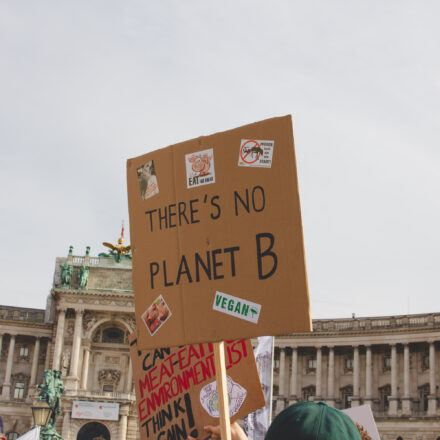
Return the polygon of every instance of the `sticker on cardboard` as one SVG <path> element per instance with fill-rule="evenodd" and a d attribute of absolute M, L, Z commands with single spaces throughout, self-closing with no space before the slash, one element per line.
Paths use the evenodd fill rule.
<path fill-rule="evenodd" d="M 213 310 L 215 310 L 232 316 L 241 319 L 257 324 L 260 315 L 261 305 L 253 302 L 217 291 L 214 298 Z"/>
<path fill-rule="evenodd" d="M 238 163 L 239 166 L 248 167 L 260 167 L 271 168 L 274 144 L 274 141 L 270 140 L 260 140 L 242 139 L 240 147 Z"/>
<path fill-rule="evenodd" d="M 187 182 L 187 188 L 191 188 L 213 183 L 215 183 L 215 176 L 214 157 L 213 148 L 185 155 L 186 172 Z"/>
<path fill-rule="evenodd" d="M 145 200 L 159 193 L 159 189 L 153 159 L 137 169 L 137 173 L 140 190 L 142 199 Z"/>
<path fill-rule="evenodd" d="M 142 319 L 151 335 L 152 336 L 156 333 L 163 324 L 171 317 L 172 313 L 164 299 L 162 295 L 159 295 L 156 299 L 148 308 L 142 315 Z"/>
<path fill-rule="evenodd" d="M 200 401 L 202 406 L 211 417 L 219 418 L 219 411 L 217 387 L 216 380 L 203 387 L 200 392 Z M 229 400 L 229 413 L 230 417 L 234 416 L 238 412 L 246 397 L 247 393 L 246 389 L 232 380 L 230 376 L 227 376 L 227 388 Z"/>

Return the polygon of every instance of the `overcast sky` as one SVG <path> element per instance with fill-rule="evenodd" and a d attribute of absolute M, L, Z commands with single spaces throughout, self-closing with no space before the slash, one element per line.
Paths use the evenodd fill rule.
<path fill-rule="evenodd" d="M 10 1 L 0 0 L 0 160 L 1 304 L 43 308 L 51 286 L 56 256 L 66 256 L 71 244 L 76 255 L 83 255 L 88 244 L 93 256 L 104 250 L 101 242 L 118 240 L 122 218 L 128 224 L 125 172 L 126 159 L 163 146 L 275 116 L 293 114 L 312 314 L 313 318 L 358 316 L 440 312 L 439 295 L 440 233 L 440 147 L 439 143 L 440 103 L 440 1 L 273 1 Z"/>

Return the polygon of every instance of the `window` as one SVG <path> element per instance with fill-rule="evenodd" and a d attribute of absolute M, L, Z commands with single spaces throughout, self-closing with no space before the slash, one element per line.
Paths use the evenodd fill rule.
<path fill-rule="evenodd" d="M 400 435 L 399 438 L 398 436 L 396 440 L 403 440 L 403 439 Z"/>
<path fill-rule="evenodd" d="M 16 432 L 9 432 L 6 436 L 7 440 L 16 440 L 18 438 L 19 434 Z"/>
<path fill-rule="evenodd" d="M 384 412 L 388 411 L 389 405 L 389 398 L 391 394 L 391 386 L 387 384 L 379 388 L 379 397 L 380 395 L 379 407 L 380 411 Z"/>
<path fill-rule="evenodd" d="M 113 385 L 110 385 L 107 384 L 103 385 L 103 392 L 113 392 Z"/>
<path fill-rule="evenodd" d="M 422 358 L 422 370 L 426 370 L 429 369 L 429 354 L 424 354 Z"/>
<path fill-rule="evenodd" d="M 23 399 L 24 397 L 24 392 L 25 384 L 21 382 L 17 382 L 15 383 L 14 392 L 14 398 L 17 399 Z"/>
<path fill-rule="evenodd" d="M 345 358 L 344 367 L 344 371 L 345 373 L 350 372 L 354 371 L 353 370 L 354 361 L 353 358 L 349 357 L 351 358 Z"/>
<path fill-rule="evenodd" d="M 340 389 L 341 393 L 343 407 L 344 409 L 352 407 L 351 406 L 351 402 L 353 394 L 353 387 L 352 385 L 348 385 Z"/>
<path fill-rule="evenodd" d="M 429 384 L 425 384 L 419 387 L 418 386 L 419 404 L 419 411 L 427 411 L 428 409 L 428 401 L 429 391 L 430 389 Z"/>
<path fill-rule="evenodd" d="M 383 371 L 387 371 L 391 370 L 391 357 L 389 356 L 384 356 L 383 361 Z"/>
<path fill-rule="evenodd" d="M 315 386 L 309 386 L 302 389 L 302 400 L 307 401 L 313 401 L 315 396 L 316 392 Z"/>
<path fill-rule="evenodd" d="M 306 367 L 307 373 L 314 372 L 316 371 L 317 364 L 317 360 L 313 358 L 309 358 L 307 361 L 307 369 Z"/>
<path fill-rule="evenodd" d="M 103 330 L 102 335 L 102 342 L 105 343 L 113 343 L 120 344 L 124 343 L 124 333 L 122 330 L 115 327 L 110 327 L 112 328 L 107 328 Z"/>
<path fill-rule="evenodd" d="M 22 346 L 24 347 L 20 347 L 19 356 L 22 357 L 27 357 L 29 354 L 29 348 L 26 346 Z"/>

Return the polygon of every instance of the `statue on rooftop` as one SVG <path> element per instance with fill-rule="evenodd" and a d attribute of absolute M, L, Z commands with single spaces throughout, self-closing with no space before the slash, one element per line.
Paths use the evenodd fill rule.
<path fill-rule="evenodd" d="M 125 258 L 132 259 L 130 254 L 131 250 L 131 246 L 123 246 L 124 240 L 124 226 L 122 225 L 121 237 L 118 240 L 118 245 L 114 245 L 107 242 L 103 242 L 102 244 L 107 247 L 111 249 L 108 254 L 104 253 L 99 254 L 100 257 L 109 257 L 113 256 L 116 262 L 120 262 L 121 258 Z"/>
<path fill-rule="evenodd" d="M 90 268 L 86 266 L 83 265 L 79 270 L 79 288 L 83 289 L 84 288 L 86 287 L 89 275 Z"/>
<path fill-rule="evenodd" d="M 61 265 L 61 280 L 62 286 L 69 286 L 73 275 L 73 266 L 68 264 L 67 265 L 67 262 Z"/>

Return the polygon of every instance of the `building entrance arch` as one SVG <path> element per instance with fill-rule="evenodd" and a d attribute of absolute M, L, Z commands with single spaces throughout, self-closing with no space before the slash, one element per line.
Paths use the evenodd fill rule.
<path fill-rule="evenodd" d="M 90 422 L 82 426 L 77 435 L 77 440 L 111 440 L 110 433 L 107 427 L 101 423 L 97 422 Z"/>

